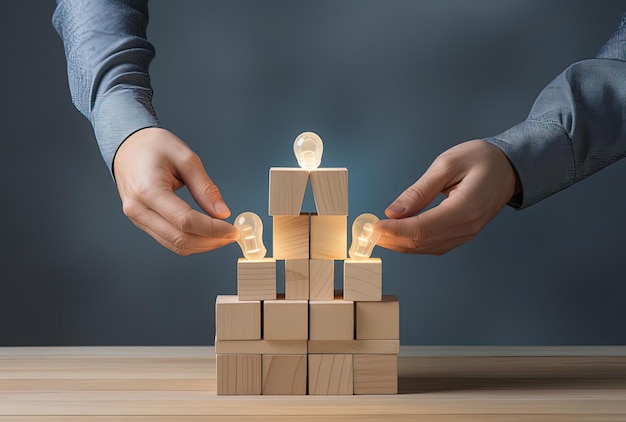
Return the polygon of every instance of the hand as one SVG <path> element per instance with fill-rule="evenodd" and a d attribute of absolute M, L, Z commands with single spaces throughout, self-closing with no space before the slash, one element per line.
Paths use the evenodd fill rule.
<path fill-rule="evenodd" d="M 490 221 L 515 193 L 521 190 L 515 171 L 503 153 L 496 147 L 482 140 L 473 140 L 458 145 L 442 153 L 432 164 L 423 176 L 407 189 L 384 212 L 390 219 L 377 222 L 376 229 L 381 235 L 378 245 L 398 252 L 441 255 L 470 240 Z M 447 197 L 437 206 L 418 215 L 441 191 Z"/>
<path fill-rule="evenodd" d="M 169 131 L 159 128 L 145 128 L 131 135 L 118 149 L 113 165 L 115 176 L 125 215 L 138 227 L 146 232 L 162 245 L 180 255 L 185 255 L 213 250 L 233 242 L 238 238 L 239 233 L 231 224 L 220 220 L 229 216 L 230 212 L 217 187 L 208 176 L 199 158 L 184 142 Z M 194 210 L 173 192 L 186 184 L 194 199 L 208 215 Z"/>

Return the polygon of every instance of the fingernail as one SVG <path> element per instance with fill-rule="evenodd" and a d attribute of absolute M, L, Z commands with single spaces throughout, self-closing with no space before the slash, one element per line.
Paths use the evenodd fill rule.
<path fill-rule="evenodd" d="M 400 203 L 396 202 L 394 203 L 388 207 L 388 210 L 395 214 L 403 214 L 406 210 L 406 206 L 405 206 Z"/>
<path fill-rule="evenodd" d="M 230 210 L 226 204 L 222 201 L 218 201 L 214 203 L 214 207 L 216 211 L 220 214 L 229 214 L 230 212 Z"/>

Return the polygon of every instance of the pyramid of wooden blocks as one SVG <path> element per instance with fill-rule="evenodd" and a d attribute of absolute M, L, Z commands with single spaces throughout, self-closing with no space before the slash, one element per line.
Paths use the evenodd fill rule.
<path fill-rule="evenodd" d="M 344 168 L 273 168 L 269 171 L 269 214 L 272 218 L 273 256 L 255 260 L 239 259 L 237 263 L 237 295 L 223 295 L 216 298 L 216 315 L 217 395 L 306 395 L 396 394 L 398 389 L 397 360 L 399 349 L 399 300 L 394 296 L 382 294 L 382 262 L 379 258 L 347 259 L 348 207 L 348 171 Z M 303 197 L 310 180 L 316 210 L 309 212 L 302 212 Z M 277 293 L 277 260 L 284 261 L 285 292 Z M 335 263 L 343 262 L 343 290 L 336 290 Z"/>

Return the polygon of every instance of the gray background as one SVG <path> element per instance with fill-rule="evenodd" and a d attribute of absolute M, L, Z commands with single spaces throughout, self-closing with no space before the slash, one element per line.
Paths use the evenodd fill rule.
<path fill-rule="evenodd" d="M 269 166 L 296 166 L 290 145 L 298 132 L 316 130 L 326 142 L 323 166 L 346 166 L 350 172 L 350 223 L 360 212 L 382 213 L 387 204 L 424 172 L 438 153 L 464 140 L 497 134 L 524 118 L 538 92 L 568 64 L 594 55 L 615 29 L 624 10 L 623 1 L 306 1 L 156 1 L 152 1 L 149 37 L 158 51 L 151 69 L 157 111 L 163 124 L 183 138 L 198 152 L 235 214 L 249 210 L 260 214 L 269 230 L 272 221 L 267 215 L 267 175 Z M 212 344 L 214 333 L 214 296 L 236 293 L 236 244 L 212 253 L 183 258 L 166 251 L 123 216 L 117 191 L 100 157 L 88 122 L 71 106 L 61 42 L 49 22 L 55 5 L 50 2 L 10 2 L 3 6 L 3 79 L 1 176 L 4 183 L 1 196 L 0 339 L 1 345 Z M 402 344 L 626 344 L 625 200 L 626 162 L 621 162 L 523 212 L 504 209 L 472 242 L 442 257 L 401 255 L 376 248 L 384 263 L 384 291 L 400 296 Z"/>

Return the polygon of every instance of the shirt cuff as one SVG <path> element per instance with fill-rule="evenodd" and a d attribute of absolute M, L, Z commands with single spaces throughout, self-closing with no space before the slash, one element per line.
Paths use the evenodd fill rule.
<path fill-rule="evenodd" d="M 113 176 L 113 160 L 120 145 L 131 135 L 139 130 L 150 127 L 159 127 L 158 120 L 151 103 L 152 96 L 149 90 L 122 88 L 104 94 L 98 101 L 92 112 L 92 121 L 96 138 L 98 142 L 102 156 L 110 171 Z"/>
<path fill-rule="evenodd" d="M 570 140 L 562 127 L 554 123 L 534 120 L 527 120 L 517 125 L 497 136 L 484 139 L 502 150 L 513 166 L 518 175 L 522 189 L 521 195 L 517 195 L 508 203 L 515 208 L 523 209 L 573 184 L 576 176 L 574 156 Z"/>

